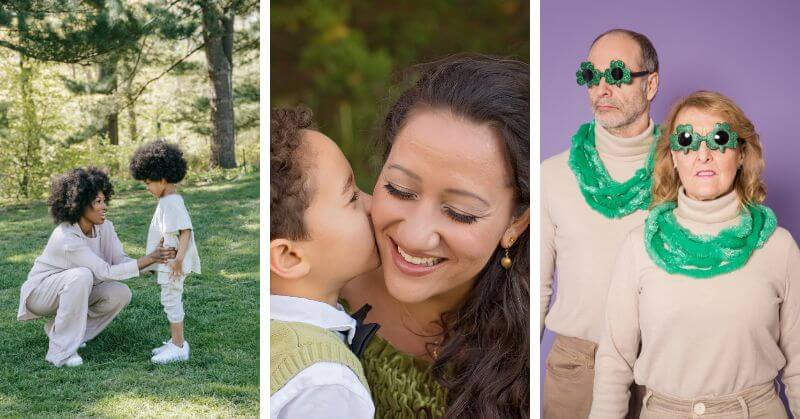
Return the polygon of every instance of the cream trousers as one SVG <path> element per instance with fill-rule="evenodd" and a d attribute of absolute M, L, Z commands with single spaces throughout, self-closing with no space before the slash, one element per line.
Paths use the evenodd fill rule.
<path fill-rule="evenodd" d="M 68 357 L 76 353 L 80 344 L 90 340 L 99 334 L 131 301 L 131 292 L 127 286 L 119 282 L 111 281 L 94 283 L 94 276 L 88 268 L 79 267 L 66 270 L 45 278 L 31 293 L 26 300 L 27 309 L 39 316 L 55 316 L 47 321 L 44 328 L 49 338 L 49 345 L 46 360 L 60 367 Z"/>
<path fill-rule="evenodd" d="M 169 323 L 178 323 L 183 321 L 185 315 L 182 300 L 183 288 L 185 276 L 182 276 L 173 280 L 168 272 L 157 272 L 157 281 L 161 288 L 161 302 L 168 319 Z"/>

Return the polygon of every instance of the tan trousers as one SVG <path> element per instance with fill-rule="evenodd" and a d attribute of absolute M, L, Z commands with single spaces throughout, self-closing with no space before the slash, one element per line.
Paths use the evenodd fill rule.
<path fill-rule="evenodd" d="M 62 365 L 66 359 L 76 352 L 80 344 L 95 337 L 127 306 L 131 299 L 131 292 L 126 285 L 115 281 L 94 283 L 94 277 L 90 269 L 81 267 L 67 270 L 50 276 L 42 281 L 27 298 L 26 305 L 31 312 L 40 316 L 56 315 L 46 323 L 44 329 L 49 338 L 49 345 L 46 360 L 56 365 Z"/>
<path fill-rule="evenodd" d="M 692 400 L 676 398 L 647 390 L 643 400 L 642 419 L 699 419 L 703 418 L 726 419 L 784 419 L 788 417 L 784 406 L 777 395 L 774 381 L 762 385 L 749 388 L 737 393 L 711 398 L 700 398 Z"/>
<path fill-rule="evenodd" d="M 556 335 L 550 352 L 547 356 L 544 388 L 543 407 L 543 419 L 581 419 L 588 418 L 592 402 L 594 375 L 594 364 L 597 345 L 593 342 L 577 338 Z M 641 402 L 644 391 L 643 387 L 633 384 L 631 388 L 631 395 L 628 413 L 626 418 L 638 418 L 641 407 Z"/>

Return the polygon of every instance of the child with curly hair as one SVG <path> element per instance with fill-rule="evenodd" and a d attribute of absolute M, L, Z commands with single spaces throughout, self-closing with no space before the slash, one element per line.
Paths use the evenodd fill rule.
<path fill-rule="evenodd" d="M 157 281 L 161 288 L 161 302 L 170 324 L 171 338 L 161 346 L 153 349 L 151 361 L 158 364 L 189 360 L 189 344 L 184 337 L 184 311 L 182 301 L 184 281 L 190 272 L 201 273 L 200 259 L 195 244 L 194 231 L 190 217 L 182 197 L 177 191 L 176 185 L 184 178 L 187 170 L 187 162 L 178 146 L 162 140 L 158 140 L 146 144 L 137 149 L 130 161 L 130 172 L 135 179 L 144 182 L 149 193 L 159 200 L 148 231 L 147 242 L 147 250 L 155 249 L 163 239 L 163 247 L 173 247 L 178 250 L 174 260 L 154 265 L 150 269 L 156 271 Z"/>
<path fill-rule="evenodd" d="M 335 142 L 314 128 L 311 111 L 306 108 L 280 108 L 271 110 L 270 151 L 270 316 L 271 372 L 270 417 L 276 419 L 327 417 L 332 418 L 374 418 L 375 409 L 359 357 L 378 325 L 362 323 L 369 307 L 363 308 L 351 317 L 338 302 L 340 291 L 354 277 L 377 268 L 380 264 L 369 215 L 371 197 L 356 186 L 351 166 Z"/>

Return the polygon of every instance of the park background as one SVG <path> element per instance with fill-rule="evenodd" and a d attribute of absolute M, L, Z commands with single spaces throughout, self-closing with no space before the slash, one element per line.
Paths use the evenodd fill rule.
<path fill-rule="evenodd" d="M 11 0 L 0 3 L 0 331 L 0 413 L 13 417 L 134 416 L 157 417 L 176 416 L 251 417 L 258 416 L 259 344 L 258 292 L 259 184 L 259 0 L 126 0 L 56 1 Z M 193 345 L 190 361 L 158 367 L 149 362 L 150 349 L 168 338 L 168 324 L 159 302 L 159 290 L 152 276 L 125 281 L 133 292 L 133 301 L 101 334 L 80 351 L 86 362 L 79 368 L 54 368 L 43 360 L 48 344 L 40 321 L 16 322 L 19 288 L 54 227 L 46 206 L 51 176 L 82 165 L 107 168 L 117 193 L 109 204 L 109 215 L 128 254 L 135 258 L 144 254 L 146 231 L 157 202 L 128 173 L 129 158 L 138 145 L 160 138 L 179 144 L 189 163 L 189 172 L 180 189 L 193 220 L 204 273 L 188 277 L 185 296 L 187 340 Z"/>
<path fill-rule="evenodd" d="M 259 132 L 259 30 L 258 1 L 173 0 L 169 2 L 153 0 L 83 0 L 74 2 L 17 0 L 0 4 L 0 174 L 0 203 L 18 203 L 46 197 L 51 176 L 77 166 L 94 165 L 108 168 L 118 190 L 133 186 L 128 173 L 128 158 L 144 142 L 161 139 L 179 143 L 190 163 L 188 183 L 222 176 L 223 168 L 252 172 L 258 164 Z"/>
<path fill-rule="evenodd" d="M 585 87 L 576 86 L 575 71 L 587 55 L 591 43 L 597 35 L 611 28 L 626 28 L 642 33 L 653 42 L 659 57 L 660 88 L 651 108 L 651 115 L 658 124 L 665 117 L 672 102 L 698 89 L 717 91 L 732 98 L 754 124 L 762 142 L 766 164 L 764 175 L 768 189 L 766 204 L 775 211 L 780 225 L 788 229 L 797 241 L 800 237 L 800 145 L 797 138 L 797 100 L 800 95 L 800 86 L 791 76 L 800 65 L 800 53 L 796 41 L 800 33 L 795 21 L 800 14 L 800 3 L 789 0 L 763 2 L 714 0 L 701 2 L 683 0 L 664 3 L 643 3 L 630 0 L 607 2 L 580 0 L 571 2 L 543 1 L 541 5 L 541 132 L 540 151 L 542 160 L 566 150 L 579 125 L 593 119 Z M 552 344 L 553 333 L 546 331 L 541 347 L 541 385 L 545 372 L 545 360 Z"/>
<path fill-rule="evenodd" d="M 303 104 L 312 110 L 319 129 L 339 145 L 353 167 L 358 185 L 364 191 L 371 193 L 382 162 L 373 145 L 385 112 L 402 91 L 411 66 L 464 52 L 511 56 L 529 62 L 529 22 L 530 7 L 527 0 L 416 0 L 399 2 L 386 0 L 364 1 L 275 0 L 270 3 L 270 107 L 291 107 Z"/>

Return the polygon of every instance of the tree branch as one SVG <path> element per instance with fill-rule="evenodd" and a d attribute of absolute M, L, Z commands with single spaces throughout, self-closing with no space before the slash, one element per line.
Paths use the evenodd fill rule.
<path fill-rule="evenodd" d="M 139 89 L 119 110 L 120 112 L 133 104 L 144 91 L 147 87 L 147 86 L 161 78 L 202 48 L 204 49 L 205 43 L 201 43 L 195 48 L 183 57 L 174 63 L 172 65 L 157 76 L 149 80 L 142 85 Z"/>

